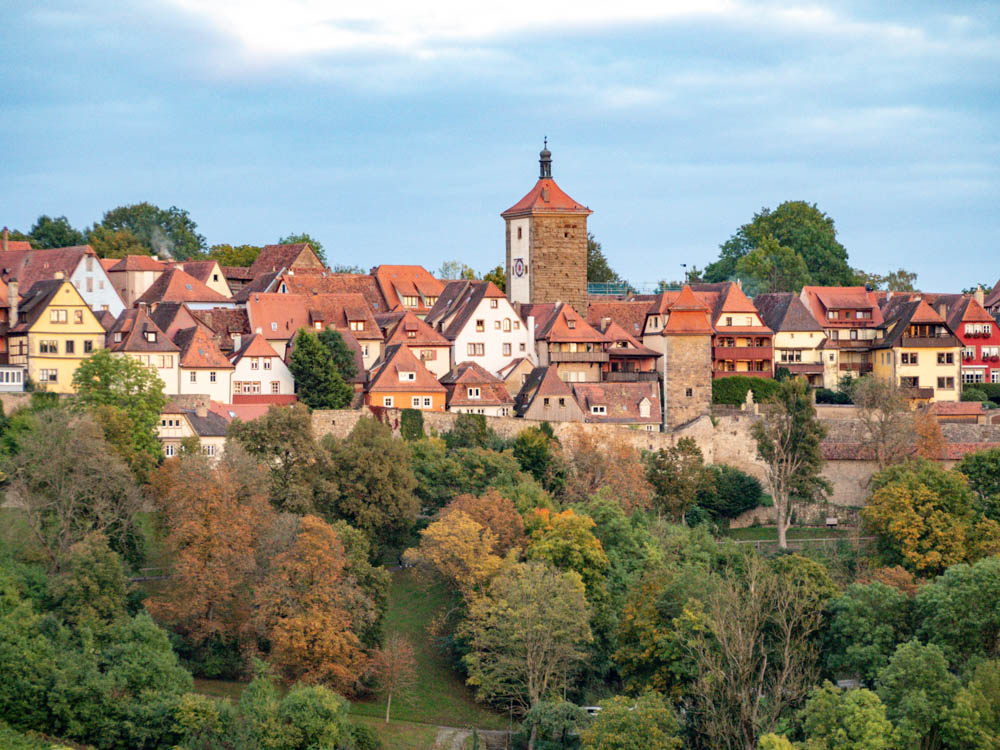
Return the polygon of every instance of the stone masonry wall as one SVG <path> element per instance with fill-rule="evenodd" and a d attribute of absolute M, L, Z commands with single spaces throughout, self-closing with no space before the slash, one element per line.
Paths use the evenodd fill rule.
<path fill-rule="evenodd" d="M 665 336 L 667 352 L 667 383 L 666 387 L 667 423 L 671 429 L 709 413 L 711 406 L 711 378 L 712 358 L 711 335 L 702 336 Z M 691 396 L 686 395 L 691 388 Z"/>
<path fill-rule="evenodd" d="M 529 279 L 531 303 L 543 303 L 561 301 L 571 305 L 579 314 L 585 315 L 587 307 L 587 217 L 576 215 L 533 215 L 530 224 L 531 264 Z"/>

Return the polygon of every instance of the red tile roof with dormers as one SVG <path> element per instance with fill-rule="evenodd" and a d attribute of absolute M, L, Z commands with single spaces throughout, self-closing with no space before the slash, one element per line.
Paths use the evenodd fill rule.
<path fill-rule="evenodd" d="M 373 366 L 368 383 L 365 390 L 369 392 L 381 392 L 392 393 L 397 392 L 433 394 L 438 393 L 444 394 L 446 390 L 406 345 L 394 345 L 386 348 L 380 361 Z M 415 372 L 415 380 L 399 380 L 402 372 Z"/>
<path fill-rule="evenodd" d="M 444 284 L 432 276 L 424 267 L 417 265 L 380 265 L 373 269 L 372 274 L 375 278 L 389 311 L 403 308 L 402 297 L 415 297 L 418 301 L 417 305 L 409 308 L 420 314 L 426 314 L 433 306 L 444 289 Z"/>
<path fill-rule="evenodd" d="M 520 311 L 522 319 L 526 321 L 529 316 L 533 316 L 535 320 L 535 339 L 553 343 L 594 343 L 603 344 L 608 342 L 607 338 L 586 321 L 587 320 L 566 303 L 539 303 L 522 305 Z"/>
<path fill-rule="evenodd" d="M 407 310 L 398 320 L 385 327 L 385 340 L 387 345 L 398 344 L 422 346 L 433 346 L 450 347 L 451 343 L 447 338 L 421 319 L 420 320 L 412 310 Z"/>
<path fill-rule="evenodd" d="M 131 353 L 168 352 L 175 353 L 181 350 L 152 320 L 143 307 L 124 309 L 106 335 L 106 348 L 113 352 Z M 153 340 L 149 340 L 152 334 Z"/>
<path fill-rule="evenodd" d="M 479 364 L 464 360 L 439 380 L 448 390 L 447 404 L 449 408 L 457 406 L 513 406 L 513 400 L 502 381 L 487 371 Z M 469 397 L 468 388 L 479 388 L 479 398 Z"/>
<path fill-rule="evenodd" d="M 176 331 L 173 341 L 180 349 L 179 363 L 182 368 L 195 369 L 231 369 L 235 366 L 224 356 L 206 328 L 198 325 Z"/>
<path fill-rule="evenodd" d="M 156 281 L 136 300 L 137 303 L 154 304 L 162 302 L 231 302 L 228 298 L 209 288 L 203 283 L 179 268 L 173 268 L 162 273 Z"/>
<path fill-rule="evenodd" d="M 351 330 L 352 335 L 360 341 L 382 340 L 383 336 L 370 307 L 361 294 L 313 294 L 254 293 L 249 296 L 246 303 L 247 312 L 252 330 L 262 332 L 268 339 L 291 338 L 300 327 L 315 331 L 331 327 L 343 331 L 350 330 L 350 322 L 361 323 L 362 330 Z"/>
<path fill-rule="evenodd" d="M 559 187 L 553 179 L 546 177 L 538 180 L 534 187 L 519 201 L 501 214 L 504 219 L 524 214 L 554 212 L 587 215 L 593 213 L 590 209 L 574 200 Z"/>

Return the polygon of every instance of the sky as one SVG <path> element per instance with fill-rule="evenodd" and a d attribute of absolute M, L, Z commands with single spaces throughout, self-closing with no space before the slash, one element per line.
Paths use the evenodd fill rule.
<path fill-rule="evenodd" d="M 304 231 L 323 242 L 330 264 L 419 263 L 434 271 L 444 260 L 460 260 L 482 272 L 504 262 L 504 226 L 499 214 L 530 190 L 538 176 L 538 152 L 548 136 L 555 178 L 564 190 L 594 211 L 589 224 L 614 269 L 637 285 L 682 277 L 682 263 L 702 267 L 717 257 L 718 246 L 762 208 L 805 199 L 833 218 L 852 265 L 878 274 L 901 267 L 918 273 L 918 287 L 946 292 L 1000 279 L 1000 2 L 751 2 L 728 0 L 507 3 L 274 0 L 1 0 L 0 224 L 26 231 L 40 214 L 64 215 L 82 229 L 116 206 L 143 201 L 187 209 L 209 243 L 264 244 Z"/>

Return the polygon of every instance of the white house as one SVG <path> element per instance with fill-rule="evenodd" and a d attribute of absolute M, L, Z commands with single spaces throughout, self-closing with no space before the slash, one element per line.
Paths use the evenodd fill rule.
<path fill-rule="evenodd" d="M 211 400 L 228 404 L 231 400 L 234 366 L 221 352 L 207 329 L 198 325 L 176 331 L 173 341 L 180 349 L 178 374 L 179 380 L 177 393 L 207 395 Z"/>
<path fill-rule="evenodd" d="M 525 324 L 507 298 L 492 282 L 478 281 L 452 281 L 447 283 L 437 301 L 424 320 L 451 341 L 451 368 L 462 362 L 474 362 L 490 373 L 495 374 L 516 359 L 523 358 L 536 362 L 533 326 Z"/>
<path fill-rule="evenodd" d="M 294 381 L 288 367 L 262 334 L 255 333 L 244 339 L 240 335 L 240 342 L 230 360 L 234 364 L 232 398 L 233 403 L 283 403 L 294 399 Z"/>
<path fill-rule="evenodd" d="M 0 272 L 6 281 L 16 280 L 21 294 L 27 293 L 35 281 L 56 279 L 59 272 L 72 283 L 88 306 L 96 313 L 105 310 L 117 318 L 125 308 L 125 304 L 93 249 L 88 245 L 38 250 L 10 250 L 0 253 Z"/>

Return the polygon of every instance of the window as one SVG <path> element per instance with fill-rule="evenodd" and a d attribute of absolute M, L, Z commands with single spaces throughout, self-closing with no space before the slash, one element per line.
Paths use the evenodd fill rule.
<path fill-rule="evenodd" d="M 219 276 L 217 273 L 213 273 L 213 282 L 218 282 L 219 280 Z"/>
<path fill-rule="evenodd" d="M 548 397 L 544 397 L 543 400 L 543 406 L 547 408 L 550 404 L 550 400 Z"/>
<path fill-rule="evenodd" d="M 467 394 L 468 398 L 473 399 L 479 399 L 481 396 L 481 389 L 478 387 L 467 387 Z"/>
<path fill-rule="evenodd" d="M 350 330 L 355 331 L 364 331 L 364 320 L 353 320 L 349 322 Z"/>
<path fill-rule="evenodd" d="M 416 375 L 415 371 L 399 371 L 399 378 L 400 382 L 415 382 L 415 377 Z"/>
<path fill-rule="evenodd" d="M 499 303 L 498 299 L 492 298 L 494 299 L 490 299 L 490 308 L 493 309 L 498 309 Z"/>
<path fill-rule="evenodd" d="M 513 322 L 513 326 L 514 330 L 519 330 L 520 328 L 520 321 L 515 319 Z"/>
<path fill-rule="evenodd" d="M 169 444 L 169 443 L 164 446 L 164 450 L 165 456 L 169 458 L 175 456 L 176 449 L 174 444 Z"/>
<path fill-rule="evenodd" d="M 118 331 L 114 333 L 113 339 L 115 343 L 120 343 L 122 340 L 122 332 Z"/>
<path fill-rule="evenodd" d="M 369 345 L 365 343 L 362 347 L 362 353 L 363 357 L 368 357 L 369 355 Z"/>
<path fill-rule="evenodd" d="M 475 322 L 475 330 L 478 332 L 483 332 L 485 329 L 485 321 L 482 319 L 477 319 Z"/>
<path fill-rule="evenodd" d="M 914 365 L 918 364 L 918 357 L 917 353 L 903 352 L 901 355 L 901 364 L 906 365 Z"/>
<path fill-rule="evenodd" d="M 323 325 L 322 321 L 318 320 L 314 322 L 314 325 L 316 330 L 321 330 L 323 329 Z"/>
<path fill-rule="evenodd" d="M 269 357 L 265 357 L 262 361 L 264 370 L 270 370 L 271 368 L 271 358 Z"/>
<path fill-rule="evenodd" d="M 147 342 L 152 343 L 156 343 L 157 339 L 157 334 L 155 331 L 151 331 L 147 330 L 145 333 L 145 338 Z"/>
<path fill-rule="evenodd" d="M 522 341 L 519 345 L 519 351 L 521 352 L 525 352 L 526 350 L 526 344 Z"/>
<path fill-rule="evenodd" d="M 259 368 L 259 358 L 251 358 L 250 361 L 250 369 L 253 370 L 258 370 Z"/>
<path fill-rule="evenodd" d="M 560 397 L 558 400 L 558 403 L 560 407 L 564 407 L 565 405 L 565 398 Z"/>
<path fill-rule="evenodd" d="M 962 371 L 962 384 L 970 384 L 983 383 L 985 378 L 985 374 L 983 370 L 975 370 L 971 371 Z M 994 369 L 993 373 L 994 377 L 998 371 Z M 995 379 L 994 382 L 998 382 Z"/>
<path fill-rule="evenodd" d="M 838 315 L 836 310 L 828 310 L 827 313 L 827 317 L 829 320 L 833 320 L 837 319 Z"/>
<path fill-rule="evenodd" d="M 412 399 L 411 403 L 413 408 L 420 408 L 421 400 L 421 398 L 417 396 L 413 396 Z"/>
<path fill-rule="evenodd" d="M 420 358 L 422 362 L 436 361 L 437 350 L 431 349 L 420 350 Z"/>
<path fill-rule="evenodd" d="M 991 372 L 991 382 L 995 384 L 1000 384 L 1000 369 L 993 369 Z"/>
<path fill-rule="evenodd" d="M 499 320 L 495 320 L 494 323 L 494 329 L 496 330 L 500 330 L 501 326 L 501 321 Z"/>
<path fill-rule="evenodd" d="M 566 324 L 567 322 L 567 327 L 572 330 L 576 328 L 576 323 L 575 319 L 567 319 Z"/>
<path fill-rule="evenodd" d="M 939 352 L 937 355 L 937 362 L 939 365 L 948 364 L 954 364 L 954 354 L 950 352 L 947 353 L 943 352 Z"/>
<path fill-rule="evenodd" d="M 58 375 L 58 371 L 54 369 L 41 369 L 40 372 L 40 382 L 46 382 L 53 383 L 57 382 Z"/>
<path fill-rule="evenodd" d="M 210 383 L 216 383 L 217 381 L 217 374 L 214 370 L 209 373 L 209 379 Z"/>
<path fill-rule="evenodd" d="M 510 318 L 505 318 L 502 323 L 502 327 L 503 331 L 507 332 L 511 331 L 512 326 Z"/>
<path fill-rule="evenodd" d="M 58 354 L 58 340 L 43 340 L 39 342 L 39 354 Z"/>
<path fill-rule="evenodd" d="M 522 239 L 522 227 L 517 227 L 517 239 Z"/>
<path fill-rule="evenodd" d="M 234 395 L 245 395 L 260 394 L 260 381 L 238 381 L 234 383 Z"/>
<path fill-rule="evenodd" d="M 483 343 L 469 343 L 467 346 L 467 356 L 484 356 L 484 350 L 485 348 Z"/>
<path fill-rule="evenodd" d="M 1000 357 L 1000 347 L 994 346 L 984 346 L 981 350 L 983 359 L 989 358 L 991 359 L 995 358 Z"/>
<path fill-rule="evenodd" d="M 725 318 L 725 325 L 731 327 L 733 324 L 733 319 L 730 315 Z"/>
<path fill-rule="evenodd" d="M 424 397 L 423 400 L 423 406 L 426 408 L 430 408 L 432 405 L 432 399 L 429 397 Z"/>
<path fill-rule="evenodd" d="M 271 324 L 271 329 L 274 333 L 275 332 L 279 329 L 278 328 L 277 322 L 272 321 Z"/>
<path fill-rule="evenodd" d="M 88 255 L 86 258 L 86 272 L 93 272 L 93 256 Z"/>
<path fill-rule="evenodd" d="M 276 395 L 280 394 L 280 381 L 271 381 L 270 386 L 270 390 L 271 394 Z"/>
<path fill-rule="evenodd" d="M 953 377 L 937 377 L 937 389 L 953 390 L 955 386 L 954 379 Z"/>
<path fill-rule="evenodd" d="M 85 340 L 83 343 L 83 351 L 86 355 L 93 351 L 93 341 L 89 340 Z"/>
<path fill-rule="evenodd" d="M 963 347 L 961 355 L 963 359 L 976 359 L 976 347 L 972 346 L 967 347 Z"/>
<path fill-rule="evenodd" d="M 900 383 L 901 387 L 910 388 L 919 388 L 919 377 L 900 377 Z"/>
<path fill-rule="evenodd" d="M 68 311 L 64 309 L 52 309 L 50 312 L 50 322 L 62 324 L 67 322 L 68 318 Z"/>
<path fill-rule="evenodd" d="M 591 408 L 591 413 L 597 415 L 606 415 L 606 406 L 602 405 L 593 405 Z"/>
<path fill-rule="evenodd" d="M 160 368 L 173 368 L 173 355 L 160 355 L 158 358 L 159 363 L 158 366 Z"/>
<path fill-rule="evenodd" d="M 512 352 L 512 347 L 510 343 L 502 343 L 502 356 L 510 356 Z"/>
<path fill-rule="evenodd" d="M 197 381 L 197 371 L 192 370 L 189 375 L 189 379 L 190 383 L 196 383 Z"/>
<path fill-rule="evenodd" d="M 83 310 L 74 310 L 74 324 L 83 324 Z"/>
<path fill-rule="evenodd" d="M 72 340 L 66 340 L 65 343 L 65 352 L 67 355 L 75 353 L 75 342 Z"/>
<path fill-rule="evenodd" d="M 859 334 L 857 329 L 851 329 L 849 333 L 851 334 L 849 336 L 850 340 L 858 340 L 859 338 Z"/>
<path fill-rule="evenodd" d="M 414 307 L 418 306 L 419 301 L 417 296 L 404 296 L 402 301 L 405 307 Z"/>
<path fill-rule="evenodd" d="M 206 456 L 210 457 L 214 457 L 216 452 L 216 446 L 214 445 L 211 444 L 203 446 L 203 452 Z"/>
<path fill-rule="evenodd" d="M 93 292 L 93 284 L 94 280 L 93 277 L 86 277 L 86 290 L 89 294 Z"/>
<path fill-rule="evenodd" d="M 393 396 L 383 396 L 383 407 L 393 407 Z"/>

